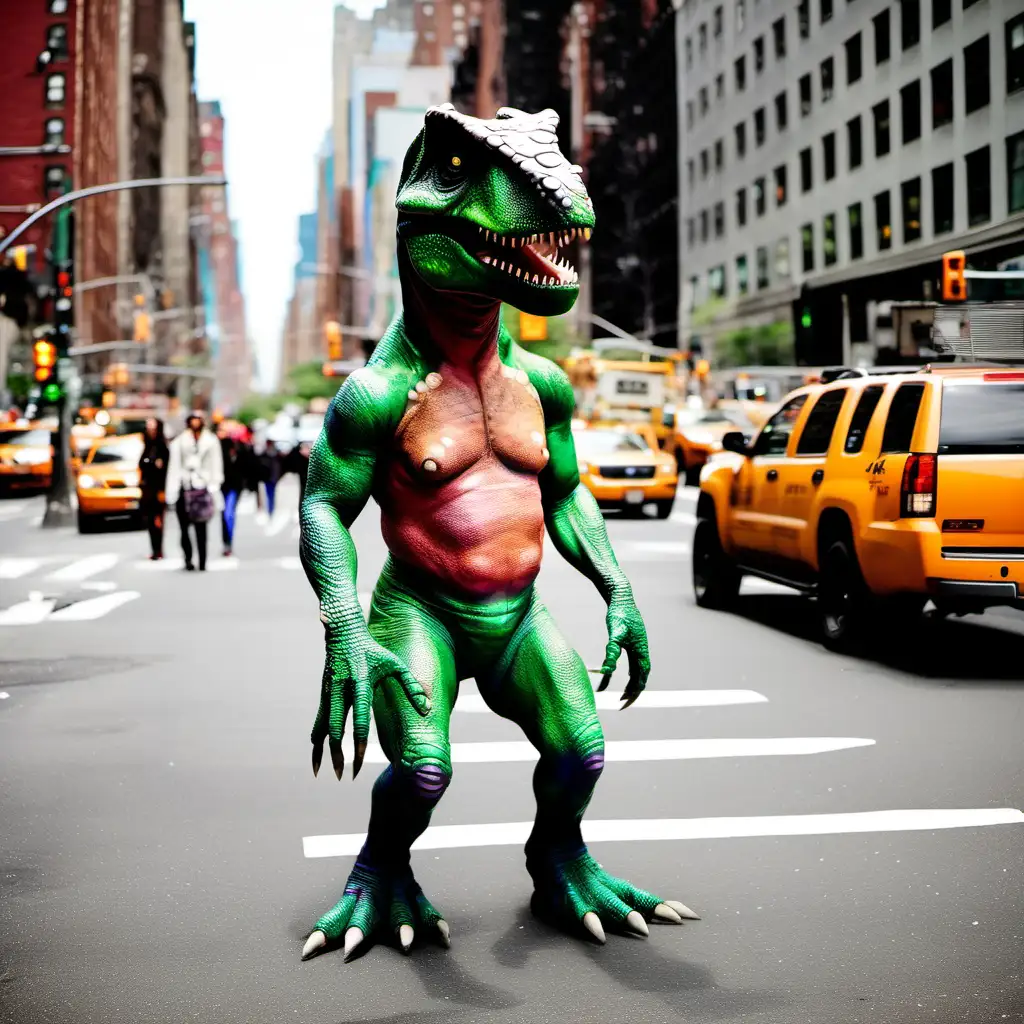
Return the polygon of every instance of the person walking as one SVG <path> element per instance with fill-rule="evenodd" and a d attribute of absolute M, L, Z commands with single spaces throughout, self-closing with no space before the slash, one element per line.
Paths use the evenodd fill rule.
<path fill-rule="evenodd" d="M 188 417 L 185 430 L 174 439 L 170 446 L 169 466 L 166 491 L 167 504 L 176 508 L 181 534 L 181 544 L 187 572 L 194 569 L 190 527 L 195 532 L 199 571 L 205 571 L 207 556 L 207 524 L 223 501 L 221 487 L 224 481 L 224 470 L 220 443 L 215 435 L 206 428 L 204 414 L 194 410 Z"/>
<path fill-rule="evenodd" d="M 163 558 L 163 542 L 166 480 L 168 474 L 169 452 L 163 420 L 150 417 L 146 422 L 143 451 L 139 463 L 141 494 L 141 512 L 149 534 L 151 546 L 150 560 L 156 561 Z"/>
<path fill-rule="evenodd" d="M 223 496 L 222 527 L 223 555 L 230 558 L 233 551 L 233 539 L 239 498 L 246 485 L 246 457 L 241 440 L 224 432 L 220 438 L 224 476 L 224 481 L 221 488 Z"/>
<path fill-rule="evenodd" d="M 259 456 L 261 469 L 261 478 L 264 484 L 266 496 L 267 515 L 271 520 L 274 516 L 276 488 L 282 474 L 282 463 L 281 456 L 274 441 L 267 440 L 263 453 Z"/>

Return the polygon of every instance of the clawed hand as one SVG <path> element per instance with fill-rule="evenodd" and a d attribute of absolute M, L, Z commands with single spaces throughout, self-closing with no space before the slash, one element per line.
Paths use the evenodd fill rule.
<path fill-rule="evenodd" d="M 646 629 L 631 593 L 615 595 L 610 602 L 606 620 L 609 638 L 601 671 L 602 678 L 597 690 L 604 691 L 608 686 L 621 653 L 625 649 L 629 667 L 629 678 L 621 699 L 625 702 L 621 709 L 629 707 L 645 689 L 650 670 L 650 662 Z"/>

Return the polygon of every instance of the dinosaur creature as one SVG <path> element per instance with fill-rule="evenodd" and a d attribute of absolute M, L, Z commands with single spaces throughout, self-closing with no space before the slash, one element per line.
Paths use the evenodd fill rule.
<path fill-rule="evenodd" d="M 587 668 L 562 637 L 535 590 L 546 529 L 560 553 L 597 587 L 607 604 L 608 640 L 598 689 L 605 689 L 623 651 L 630 667 L 623 708 L 640 696 L 650 671 L 646 630 L 626 577 L 616 561 L 597 504 L 580 482 L 572 432 L 574 391 L 558 366 L 515 345 L 499 317 L 502 302 L 539 316 L 569 311 L 578 296 L 578 276 L 561 252 L 590 238 L 595 216 L 577 165 L 570 165 L 557 146 L 558 114 L 502 108 L 491 121 L 465 116 L 447 104 L 431 108 L 404 161 L 398 191 L 398 262 L 404 305 L 364 367 L 349 375 L 334 399 L 311 457 L 301 516 L 301 558 L 318 599 L 327 641 L 320 702 L 311 736 L 313 775 L 318 774 L 326 739 L 337 779 L 343 772 L 342 738 L 351 709 L 354 734 L 353 779 L 364 761 L 372 711 L 389 765 L 374 783 L 368 835 L 339 902 L 317 921 L 303 948 L 304 959 L 343 941 L 346 961 L 375 935 L 389 933 L 408 952 L 417 933 L 450 945 L 450 926 L 413 879 L 409 852 L 452 779 L 449 722 L 461 680 L 473 677 L 491 710 L 519 725 L 540 754 L 533 781 L 538 813 L 525 849 L 535 914 L 603 943 L 607 929 L 647 936 L 649 920 L 678 923 L 697 916 L 681 903 L 659 898 L 603 871 L 582 842 L 581 820 L 604 764 L 604 741 Z M 378 504 L 389 554 L 364 619 L 356 589 L 356 551 L 348 529 L 372 496 Z"/>

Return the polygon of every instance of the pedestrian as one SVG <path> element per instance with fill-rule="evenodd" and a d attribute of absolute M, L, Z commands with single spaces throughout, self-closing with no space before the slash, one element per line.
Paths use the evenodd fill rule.
<path fill-rule="evenodd" d="M 266 496 L 267 515 L 271 520 L 274 516 L 276 488 L 282 474 L 282 463 L 281 456 L 274 441 L 267 440 L 263 453 L 259 456 L 261 469 L 260 476 L 264 484 Z"/>
<path fill-rule="evenodd" d="M 169 451 L 163 420 L 151 417 L 146 421 L 144 447 L 139 463 L 141 494 L 140 509 L 149 534 L 151 546 L 150 560 L 156 561 L 163 558 L 163 542 L 166 480 L 168 473 Z"/>
<path fill-rule="evenodd" d="M 199 571 L 205 571 L 207 554 L 207 525 L 222 501 L 221 489 L 224 479 L 224 473 L 221 446 L 216 436 L 205 427 L 205 418 L 202 412 L 194 411 L 189 414 L 185 430 L 174 439 L 170 446 L 169 467 L 166 492 L 168 506 L 175 506 L 181 532 L 181 544 L 187 572 L 194 569 L 190 528 L 195 532 Z"/>
<path fill-rule="evenodd" d="M 287 461 L 288 465 L 288 471 L 296 473 L 299 480 L 299 490 L 298 499 L 300 510 L 305 491 L 310 459 L 311 446 L 309 442 L 303 441 L 295 446 L 289 454 Z"/>
<path fill-rule="evenodd" d="M 246 458 L 242 443 L 236 438 L 223 431 L 220 439 L 224 477 L 222 489 L 224 505 L 222 513 L 222 528 L 223 556 L 230 557 L 233 551 L 233 537 L 239 498 L 246 484 Z"/>

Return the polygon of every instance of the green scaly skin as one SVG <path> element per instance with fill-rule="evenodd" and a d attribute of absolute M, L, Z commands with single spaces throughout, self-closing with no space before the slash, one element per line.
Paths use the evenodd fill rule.
<path fill-rule="evenodd" d="M 552 111 L 532 115 L 503 110 L 491 123 L 464 116 L 448 105 L 431 110 L 406 159 L 399 189 L 399 257 L 406 311 L 392 323 L 366 367 L 348 377 L 331 405 L 322 434 L 313 449 L 301 515 L 301 557 L 319 601 L 327 646 L 320 701 L 312 733 L 314 775 L 320 766 L 325 739 L 339 780 L 343 770 L 342 740 L 350 709 L 353 717 L 355 778 L 363 762 L 372 712 L 389 765 L 375 783 L 367 839 L 339 902 L 318 920 L 302 954 L 308 957 L 344 937 L 346 960 L 373 933 L 387 930 L 407 951 L 416 933 L 437 935 L 447 946 L 450 928 L 413 879 L 409 851 L 451 778 L 448 726 L 460 679 L 473 675 L 492 710 L 518 723 L 541 754 L 533 780 L 539 812 L 526 849 L 535 912 L 604 941 L 603 926 L 647 935 L 646 920 L 678 921 L 696 914 L 603 872 L 583 844 L 580 823 L 603 764 L 603 737 L 587 670 L 561 636 L 531 585 L 517 595 L 472 600 L 443 593 L 417 568 L 390 560 L 378 582 L 367 623 L 356 590 L 357 553 L 348 530 L 371 496 L 381 502 L 390 467 L 387 456 L 415 388 L 439 362 L 430 338 L 408 317 L 416 301 L 451 306 L 471 295 L 506 302 L 537 315 L 555 315 L 571 309 L 579 287 L 570 279 L 545 284 L 519 279 L 474 257 L 472 240 L 482 231 L 522 235 L 590 229 L 595 219 L 581 180 L 552 144 L 560 164 L 537 166 L 529 157 L 531 142 L 558 123 Z M 646 631 L 628 582 L 614 556 L 597 503 L 580 482 L 572 434 L 573 392 L 565 375 L 552 363 L 526 352 L 496 322 L 492 336 L 502 365 L 523 372 L 542 408 L 548 461 L 538 477 L 545 525 L 559 552 L 596 586 L 606 602 L 608 639 L 599 690 L 606 687 L 623 650 L 630 666 L 623 708 L 643 692 L 650 669 Z M 513 159 L 488 138 L 507 129 L 527 153 L 526 161 Z"/>

